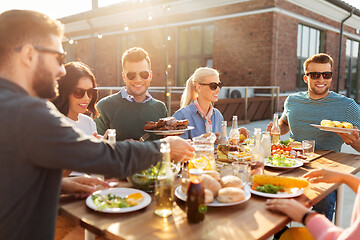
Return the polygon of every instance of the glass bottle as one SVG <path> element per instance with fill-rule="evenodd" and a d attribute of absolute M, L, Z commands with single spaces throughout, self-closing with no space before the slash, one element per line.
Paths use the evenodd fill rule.
<path fill-rule="evenodd" d="M 186 207 L 187 219 L 189 223 L 198 223 L 204 220 L 205 214 L 207 210 L 207 208 L 205 204 L 205 197 L 204 188 L 202 183 L 200 177 L 202 173 L 202 170 L 198 169 L 191 169 L 189 170 L 190 178 L 190 183 L 187 194 Z"/>
<path fill-rule="evenodd" d="M 116 143 L 116 129 L 108 129 L 108 141 L 112 143 Z"/>
<path fill-rule="evenodd" d="M 263 174 L 264 172 L 264 153 L 261 144 L 261 129 L 259 128 L 255 128 L 254 131 L 254 145 L 253 149 L 251 153 L 251 176 L 255 175 L 256 174 Z"/>
<path fill-rule="evenodd" d="M 264 153 L 264 157 L 267 158 L 271 156 L 271 138 L 270 133 L 263 133 L 262 140 L 261 138 L 261 143 Z"/>
<path fill-rule="evenodd" d="M 217 151 L 217 157 L 220 159 L 227 160 L 228 152 L 228 146 L 227 129 L 227 121 L 222 121 L 221 126 L 221 130 L 220 135 L 218 140 Z"/>
<path fill-rule="evenodd" d="M 276 112 L 274 115 L 273 127 L 272 125 L 271 132 L 271 143 L 276 145 L 279 144 L 280 140 L 280 128 L 278 122 L 278 115 Z"/>
<path fill-rule="evenodd" d="M 155 214 L 161 217 L 166 217 L 172 214 L 172 210 L 174 199 L 174 187 L 175 175 L 171 169 L 170 154 L 170 145 L 167 143 L 161 143 L 160 150 L 162 154 L 162 162 L 157 176 L 155 182 L 155 193 L 154 197 L 155 201 Z"/>
<path fill-rule="evenodd" d="M 238 123 L 237 116 L 233 116 L 232 123 L 232 127 L 230 131 L 229 137 L 228 155 L 228 159 L 231 160 L 237 160 L 238 152 L 238 148 L 240 135 L 238 129 Z"/>

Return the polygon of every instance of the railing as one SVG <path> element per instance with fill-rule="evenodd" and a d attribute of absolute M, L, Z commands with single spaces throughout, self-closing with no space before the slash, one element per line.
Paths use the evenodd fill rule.
<path fill-rule="evenodd" d="M 279 105 L 280 87 L 276 86 L 241 86 L 241 88 L 245 89 L 245 93 L 243 98 L 245 106 L 244 111 L 244 120 L 246 121 L 248 120 L 249 90 L 252 89 L 254 93 L 254 97 L 271 97 L 271 113 L 278 112 L 279 110 Z M 149 87 L 149 92 L 156 93 L 164 93 L 169 113 L 171 113 L 171 94 L 181 94 L 185 87 L 167 87 L 167 92 L 165 95 L 165 87 Z M 109 91 L 109 94 L 113 94 L 115 90 L 118 91 L 123 87 L 97 87 L 97 89 L 104 91 Z M 270 90 L 270 93 L 256 93 L 256 89 Z M 233 87 L 238 89 L 240 87 Z"/>

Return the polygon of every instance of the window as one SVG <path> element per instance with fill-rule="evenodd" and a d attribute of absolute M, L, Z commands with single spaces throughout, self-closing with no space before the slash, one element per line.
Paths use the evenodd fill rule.
<path fill-rule="evenodd" d="M 177 86 L 185 86 L 186 81 L 190 76 L 198 67 L 205 66 L 212 67 L 213 38 L 214 30 L 213 25 L 195 25 L 193 26 L 182 27 L 178 29 L 178 48 L 177 71 Z"/>
<path fill-rule="evenodd" d="M 359 96 L 360 84 L 360 74 L 358 74 L 359 70 L 360 70 L 359 55 L 359 43 L 360 42 L 349 39 L 347 39 L 346 44 L 346 60 L 345 81 L 345 85 L 347 96 L 353 98 L 358 102 L 360 102 Z"/>
<path fill-rule="evenodd" d="M 300 24 L 298 26 L 297 50 L 297 57 L 298 61 L 297 72 L 297 89 L 303 89 L 308 88 L 306 84 L 303 80 L 304 71 L 303 66 L 304 61 L 309 57 L 322 51 L 323 46 L 322 42 L 322 31 Z"/>

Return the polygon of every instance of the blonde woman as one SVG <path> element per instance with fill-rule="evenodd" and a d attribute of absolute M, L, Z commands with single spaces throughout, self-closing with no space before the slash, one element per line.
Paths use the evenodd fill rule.
<path fill-rule="evenodd" d="M 185 89 L 182 95 L 180 105 L 181 108 L 173 115 L 177 120 L 185 119 L 189 119 L 189 126 L 195 126 L 192 130 L 185 132 L 181 137 L 186 139 L 190 139 L 192 138 L 208 132 L 213 132 L 215 133 L 220 132 L 221 122 L 223 121 L 223 117 L 220 111 L 213 107 L 213 103 L 218 101 L 218 97 L 222 84 L 219 78 L 219 72 L 214 69 L 206 67 L 201 67 L 197 69 L 187 81 Z M 240 132 L 244 134 L 247 138 L 249 136 L 249 132 L 245 128 L 241 128 Z"/>

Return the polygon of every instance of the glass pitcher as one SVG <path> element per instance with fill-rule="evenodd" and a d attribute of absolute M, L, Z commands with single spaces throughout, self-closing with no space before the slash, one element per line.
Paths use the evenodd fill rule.
<path fill-rule="evenodd" d="M 216 170 L 216 165 L 214 155 L 214 143 L 216 139 L 216 135 L 213 133 L 207 133 L 200 136 L 193 138 L 193 143 L 192 143 L 195 149 L 194 155 L 193 157 L 190 161 L 187 169 L 196 168 L 203 170 Z"/>

